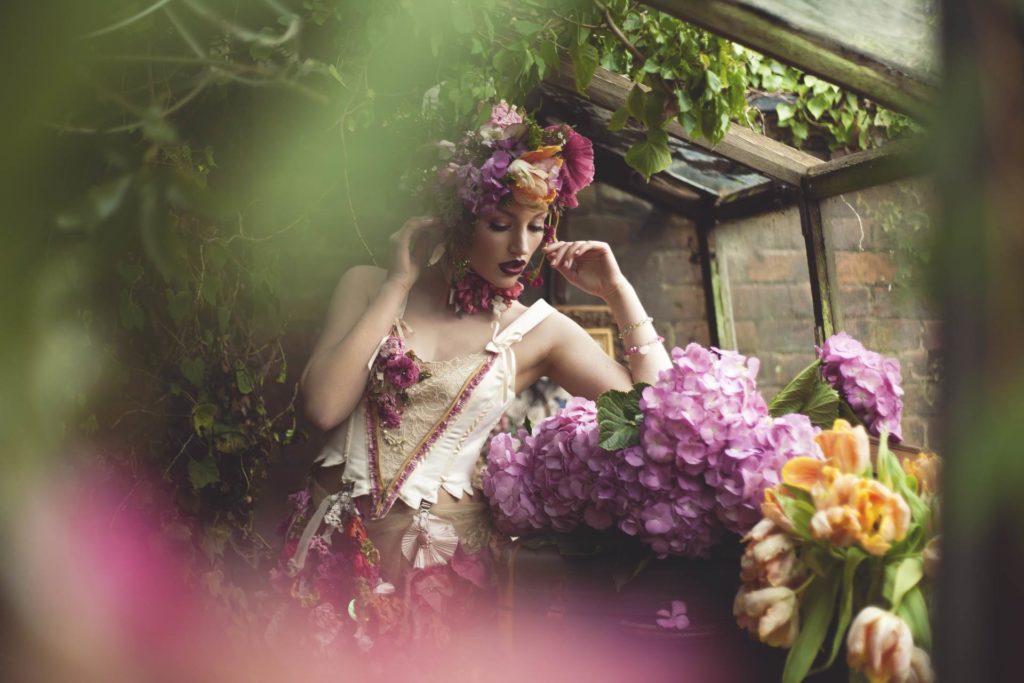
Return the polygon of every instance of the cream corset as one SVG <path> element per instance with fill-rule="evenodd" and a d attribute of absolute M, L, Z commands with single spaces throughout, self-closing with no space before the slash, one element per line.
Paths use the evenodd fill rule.
<path fill-rule="evenodd" d="M 400 427 L 383 430 L 374 408 L 368 408 L 365 396 L 345 423 L 335 429 L 315 461 L 326 467 L 346 463 L 343 480 L 353 484 L 353 496 L 370 495 L 372 517 L 383 517 L 398 498 L 415 510 L 422 502 L 437 503 L 437 489 L 442 488 L 458 500 L 465 493 L 472 495 L 471 477 L 481 449 L 514 396 L 516 369 L 512 346 L 554 310 L 540 299 L 502 331 L 495 321 L 491 340 L 481 352 L 441 362 L 423 362 L 422 367 L 432 375 L 408 389 L 410 403 L 404 410 Z"/>

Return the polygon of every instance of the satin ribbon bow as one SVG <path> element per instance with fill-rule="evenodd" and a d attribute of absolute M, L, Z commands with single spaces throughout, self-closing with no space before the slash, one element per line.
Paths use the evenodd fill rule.
<path fill-rule="evenodd" d="M 523 334 L 516 330 L 506 332 L 503 339 L 499 339 L 499 324 L 496 320 L 492 325 L 492 340 L 484 347 L 487 352 L 501 354 L 506 370 L 503 375 L 501 393 L 503 403 L 511 400 L 514 396 L 514 381 L 516 372 L 515 357 L 511 347 L 523 339 Z"/>

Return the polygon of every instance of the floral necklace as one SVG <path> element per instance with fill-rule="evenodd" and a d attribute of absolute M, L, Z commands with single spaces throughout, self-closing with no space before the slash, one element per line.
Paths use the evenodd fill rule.
<path fill-rule="evenodd" d="M 523 291 L 525 285 L 521 282 L 517 282 L 511 287 L 502 289 L 497 287 L 467 267 L 460 275 L 453 279 L 449 293 L 448 303 L 458 315 L 467 314 L 472 314 L 482 311 L 491 311 L 497 316 L 506 310 L 512 302 L 517 300 Z"/>

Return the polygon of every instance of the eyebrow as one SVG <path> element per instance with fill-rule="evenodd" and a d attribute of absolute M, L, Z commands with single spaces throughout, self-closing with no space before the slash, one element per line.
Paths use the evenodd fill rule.
<path fill-rule="evenodd" d="M 514 214 L 513 214 L 505 209 L 498 207 L 496 211 L 503 214 L 508 217 L 512 219 L 516 219 L 518 217 Z M 547 211 L 543 211 L 533 215 L 530 222 L 539 218 L 547 216 Z"/>

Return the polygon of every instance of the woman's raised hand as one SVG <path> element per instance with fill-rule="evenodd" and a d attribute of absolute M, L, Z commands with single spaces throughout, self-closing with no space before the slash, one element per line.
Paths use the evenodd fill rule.
<path fill-rule="evenodd" d="M 569 282 L 583 291 L 604 299 L 628 283 L 623 275 L 607 242 L 585 241 L 565 242 L 557 241 L 544 247 L 543 250 L 552 267 L 565 277 Z"/>
<path fill-rule="evenodd" d="M 405 222 L 401 228 L 389 237 L 392 253 L 391 264 L 388 274 L 388 279 L 404 287 L 411 289 L 419 277 L 431 253 L 441 239 L 441 221 L 433 216 L 420 216 L 411 218 Z"/>

